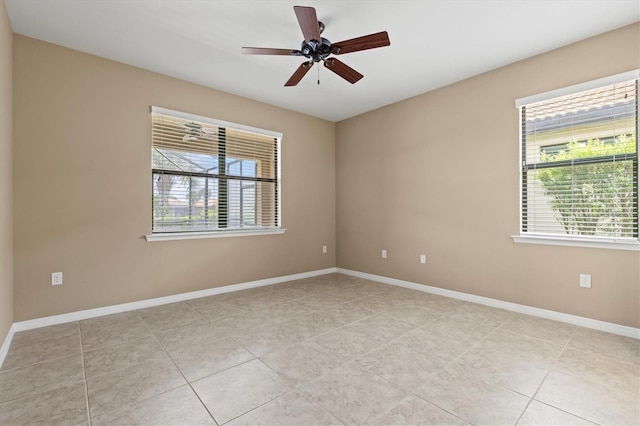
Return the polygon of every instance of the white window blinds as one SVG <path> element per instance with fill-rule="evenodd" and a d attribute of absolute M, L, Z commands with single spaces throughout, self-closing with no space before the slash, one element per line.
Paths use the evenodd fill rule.
<path fill-rule="evenodd" d="M 281 135 L 276 133 L 169 110 L 152 107 L 153 232 L 158 233 L 200 231 L 216 231 L 267 228 L 271 229 L 279 227 L 279 146 Z"/>
<path fill-rule="evenodd" d="M 521 149 L 522 155 L 521 234 L 556 235 L 589 238 L 638 239 L 638 155 L 637 142 L 638 120 L 638 77 L 532 103 L 521 103 Z"/>

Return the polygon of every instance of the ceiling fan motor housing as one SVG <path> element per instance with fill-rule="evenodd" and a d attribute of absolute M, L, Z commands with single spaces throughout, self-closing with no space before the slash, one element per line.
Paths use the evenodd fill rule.
<path fill-rule="evenodd" d="M 312 39 L 308 44 L 306 41 L 302 41 L 300 51 L 302 55 L 315 62 L 319 62 L 327 57 L 331 54 L 331 43 L 328 39 L 322 38 L 320 42 Z"/>

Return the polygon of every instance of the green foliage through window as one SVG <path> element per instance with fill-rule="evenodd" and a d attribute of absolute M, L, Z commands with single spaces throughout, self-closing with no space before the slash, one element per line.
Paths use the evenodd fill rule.
<path fill-rule="evenodd" d="M 636 180 L 634 170 L 635 164 L 633 160 L 628 158 L 623 154 L 636 154 L 636 140 L 634 136 L 619 136 L 613 144 L 603 142 L 597 139 L 592 139 L 585 142 L 568 142 L 566 149 L 556 154 L 541 153 L 541 163 L 546 163 L 574 161 L 574 164 L 539 169 L 537 176 L 547 196 L 551 199 L 550 204 L 567 234 L 632 237 L 637 213 Z M 616 156 L 622 158 L 616 162 Z"/>
<path fill-rule="evenodd" d="M 631 72 L 580 85 L 588 89 L 573 91 L 571 87 L 566 95 L 542 94 L 515 101 L 520 108 L 521 140 L 521 234 L 546 236 L 569 236 L 573 239 L 613 238 L 638 240 L 638 156 L 637 136 L 638 122 L 638 72 Z"/>

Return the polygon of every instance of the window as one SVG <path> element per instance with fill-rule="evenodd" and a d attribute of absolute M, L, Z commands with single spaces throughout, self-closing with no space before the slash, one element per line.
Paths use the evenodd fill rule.
<path fill-rule="evenodd" d="M 521 133 L 521 236 L 612 243 L 630 243 L 636 250 L 638 246 L 638 71 L 574 87 L 517 101 L 517 105 L 520 109 Z"/>
<path fill-rule="evenodd" d="M 281 134 L 173 111 L 152 106 L 152 151 L 153 203 L 152 230 L 154 234 L 163 233 L 253 231 L 275 230 L 279 228 L 279 148 Z"/>

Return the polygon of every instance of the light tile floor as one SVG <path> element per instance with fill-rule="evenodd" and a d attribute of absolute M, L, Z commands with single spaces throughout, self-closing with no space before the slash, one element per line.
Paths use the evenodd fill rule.
<path fill-rule="evenodd" d="M 343 275 L 334 274 L 16 333 L 0 374 L 0 425 L 26 424 L 69 425 L 168 424 L 291 425 L 369 424 L 540 425 L 640 424 L 640 341 Z"/>

